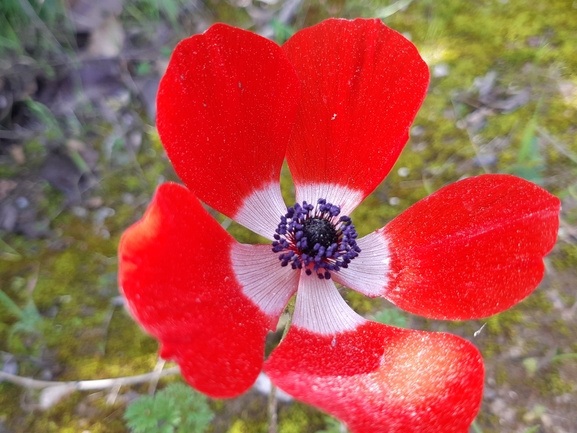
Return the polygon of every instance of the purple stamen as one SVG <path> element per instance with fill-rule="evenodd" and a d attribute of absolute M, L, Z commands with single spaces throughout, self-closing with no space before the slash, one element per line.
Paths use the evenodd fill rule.
<path fill-rule="evenodd" d="M 314 271 L 320 279 L 331 279 L 331 272 L 336 272 L 343 268 L 347 268 L 349 263 L 358 256 L 361 251 L 356 242 L 357 234 L 351 219 L 347 216 L 339 216 L 341 207 L 331 204 L 322 198 L 318 200 L 316 208 L 305 201 L 301 204 L 297 203 L 292 207 L 288 208 L 285 216 L 281 216 L 272 244 L 272 252 L 279 253 L 279 260 L 282 267 L 290 265 L 292 269 L 300 269 L 305 268 L 305 273 L 310 276 Z"/>

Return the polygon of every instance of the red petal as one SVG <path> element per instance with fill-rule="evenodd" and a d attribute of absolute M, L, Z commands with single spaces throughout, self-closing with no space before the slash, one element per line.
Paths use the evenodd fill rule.
<path fill-rule="evenodd" d="M 261 370 L 263 360 L 265 336 L 278 317 L 267 315 L 243 293 L 243 288 L 237 279 L 229 256 L 235 242 L 206 211 L 189 191 L 177 184 L 164 184 L 158 190 L 143 219 L 125 232 L 119 246 L 119 282 L 131 312 L 146 331 L 162 342 L 161 355 L 179 362 L 183 376 L 192 386 L 213 397 L 229 397 L 239 395 L 252 385 Z"/>
<path fill-rule="evenodd" d="M 408 130 L 425 96 L 429 77 L 428 68 L 411 42 L 376 19 L 369 20 L 359 19 L 352 21 L 331 19 L 312 27 L 299 31 L 283 45 L 301 80 L 301 100 L 297 121 L 287 154 L 288 163 L 298 189 L 299 185 L 331 182 L 362 192 L 362 199 L 375 189 L 393 166 L 408 138 Z"/>
<path fill-rule="evenodd" d="M 454 335 L 401 329 L 368 322 L 355 330 L 325 337 L 293 326 L 285 339 L 265 364 L 265 371 L 277 386 L 298 399 L 318 407 L 343 420 L 353 433 L 398 433 L 421 432 L 466 433 L 480 407 L 484 377 L 483 363 L 478 350 L 470 343 Z"/>
<path fill-rule="evenodd" d="M 283 50 L 277 44 L 253 33 L 217 23 L 204 33 L 184 40 L 176 47 L 160 85 L 157 102 L 158 110 L 157 124 L 161 139 L 177 173 L 190 190 L 206 203 L 230 217 L 234 217 L 246 198 L 256 190 L 267 188 L 271 182 L 277 184 L 289 137 L 293 127 L 299 98 L 299 81 Z"/>
<path fill-rule="evenodd" d="M 543 258 L 554 246 L 558 233 L 560 200 L 533 183 L 508 175 L 482 175 L 451 184 L 417 203 L 387 225 L 381 233 L 389 243 L 390 259 L 390 272 L 385 297 L 402 309 L 431 318 L 458 320 L 486 317 L 508 309 L 529 295 L 540 282 L 544 273 Z"/>

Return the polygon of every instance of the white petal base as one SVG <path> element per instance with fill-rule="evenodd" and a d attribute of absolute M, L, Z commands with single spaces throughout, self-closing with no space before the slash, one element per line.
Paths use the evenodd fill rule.
<path fill-rule="evenodd" d="M 277 254 L 273 253 L 271 245 L 256 245 L 234 244 L 231 250 L 231 258 L 232 266 L 238 280 L 242 286 L 243 293 L 255 303 L 267 315 L 278 318 L 292 295 L 296 292 L 300 273 L 288 267 L 281 267 Z"/>
<path fill-rule="evenodd" d="M 334 284 L 331 280 L 319 279 L 315 274 L 308 276 L 301 270 L 302 274 L 299 283 L 295 309 L 293 316 L 292 324 L 300 328 L 303 328 L 317 334 L 328 335 L 336 334 L 340 332 L 351 331 L 367 321 L 349 307 L 338 291 Z"/>
<path fill-rule="evenodd" d="M 313 183 L 315 184 L 295 185 L 296 191 L 296 200 L 299 204 L 306 200 L 310 204 L 316 205 L 319 198 L 324 198 L 328 202 L 341 207 L 341 215 L 349 215 L 356 208 L 363 198 L 362 192 L 339 185 L 327 183 Z"/>
<path fill-rule="evenodd" d="M 271 183 L 263 188 L 255 191 L 245 199 L 241 208 L 233 218 L 233 220 L 264 237 L 272 241 L 281 217 L 285 215 L 287 211 L 280 189 L 280 183 Z"/>
<path fill-rule="evenodd" d="M 361 248 L 361 252 L 358 257 L 352 260 L 348 267 L 332 273 L 334 280 L 341 284 L 370 297 L 384 296 L 389 281 L 390 263 L 390 252 L 387 241 L 383 234 L 383 228 L 376 231 L 362 238 L 357 240 L 357 245 Z"/>

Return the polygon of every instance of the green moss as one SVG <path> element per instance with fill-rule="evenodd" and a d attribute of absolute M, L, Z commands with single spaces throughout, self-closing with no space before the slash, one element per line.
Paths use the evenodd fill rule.
<path fill-rule="evenodd" d="M 534 292 L 520 304 L 517 308 L 529 315 L 534 317 L 539 315 L 545 314 L 549 314 L 553 313 L 554 309 L 551 301 L 547 295 L 547 290 L 541 290 L 539 289 Z"/>
<path fill-rule="evenodd" d="M 126 428 L 122 420 L 122 412 L 118 404 L 110 405 L 103 404 L 101 400 L 91 397 L 85 393 L 74 393 L 47 411 L 34 413 L 27 416 L 22 424 L 16 427 L 15 433 L 23 433 L 33 431 L 42 431 L 48 433 L 74 433 L 87 430 L 97 433 L 126 433 Z"/>
<path fill-rule="evenodd" d="M 483 426 L 479 429 L 484 433 L 502 433 L 502 428 L 498 415 L 492 414 L 487 411 L 481 411 L 478 415 L 475 421 L 478 426 Z"/>
<path fill-rule="evenodd" d="M 516 329 L 515 325 L 526 322 L 525 321 L 523 314 L 518 308 L 508 310 L 493 316 L 487 319 L 487 330 L 496 335 L 507 335 L 508 337 L 512 337 L 516 334 Z"/>
<path fill-rule="evenodd" d="M 19 402 L 22 391 L 18 386 L 5 382 L 2 383 L 0 383 L 0 420 L 3 417 L 7 417 L 9 419 L 18 419 L 22 415 L 23 411 L 20 405 L 14 404 L 14 402 Z"/>
<path fill-rule="evenodd" d="M 577 245 L 568 243 L 564 243 L 559 246 L 560 254 L 553 258 L 553 262 L 557 270 L 562 271 L 570 269 L 577 269 Z"/>
<path fill-rule="evenodd" d="M 509 376 L 508 371 L 506 366 L 501 365 L 497 365 L 495 377 L 496 384 L 501 387 L 502 386 L 509 382 Z"/>
<path fill-rule="evenodd" d="M 227 431 L 227 433 L 265 433 L 267 430 L 266 424 L 260 423 L 249 422 L 242 420 L 238 419 L 233 422 L 231 426 Z"/>
<path fill-rule="evenodd" d="M 378 301 L 373 300 L 353 290 L 350 290 L 346 292 L 345 298 L 350 307 L 358 313 L 364 315 L 374 310 Z"/>
<path fill-rule="evenodd" d="M 566 337 L 573 337 L 574 335 L 574 327 L 567 323 L 567 321 L 562 319 L 563 318 L 560 318 L 554 321 L 552 326 L 555 328 L 558 333 Z"/>
<path fill-rule="evenodd" d="M 293 418 L 283 420 L 279 427 L 279 433 L 301 433 L 305 431 L 309 425 L 309 422 L 305 414 L 300 414 L 300 416 L 292 417 Z"/>
<path fill-rule="evenodd" d="M 483 358 L 489 360 L 494 359 L 497 355 L 501 354 L 504 349 L 501 343 L 498 342 L 494 339 L 489 339 L 484 341 L 482 346 L 482 350 Z"/>
<path fill-rule="evenodd" d="M 0 179 L 4 178 L 9 179 L 14 177 L 18 174 L 20 169 L 17 166 L 13 165 L 0 165 Z"/>
<path fill-rule="evenodd" d="M 530 382 L 531 387 L 538 389 L 546 396 L 558 396 L 569 393 L 572 393 L 576 385 L 571 381 L 562 378 L 557 368 L 552 368 L 544 374 L 540 374 L 532 378 Z"/>
<path fill-rule="evenodd" d="M 23 149 L 25 157 L 27 161 L 27 166 L 30 167 L 31 162 L 35 165 L 39 165 L 43 160 L 47 153 L 46 147 L 44 143 L 37 139 L 33 139 L 24 143 Z"/>
<path fill-rule="evenodd" d="M 279 412 L 279 422 L 278 429 L 279 433 L 314 433 L 324 427 L 325 423 L 323 414 L 317 410 L 311 407 L 298 402 L 295 402 L 290 405 L 282 407 Z"/>

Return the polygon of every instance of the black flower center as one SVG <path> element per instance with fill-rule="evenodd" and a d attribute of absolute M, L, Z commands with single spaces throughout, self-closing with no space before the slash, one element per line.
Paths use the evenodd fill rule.
<path fill-rule="evenodd" d="M 314 253 L 314 245 L 318 244 L 324 248 L 328 248 L 333 244 L 338 243 L 338 238 L 337 231 L 332 223 L 326 219 L 314 217 L 315 218 L 310 218 L 304 221 L 303 226 L 303 236 L 308 239 L 308 246 L 302 249 L 302 252 L 310 255 Z"/>
<path fill-rule="evenodd" d="M 337 272 L 342 268 L 347 268 L 349 264 L 361 251 L 356 242 L 357 234 L 354 226 L 348 216 L 339 216 L 340 208 L 329 203 L 324 199 L 319 199 L 316 207 L 304 201 L 302 205 L 298 203 L 287 209 L 287 214 L 282 217 L 275 234 L 271 250 L 276 253 L 281 253 L 278 257 L 283 267 L 290 264 L 293 269 L 305 269 L 306 274 L 311 275 L 314 271 L 320 279 L 331 279 L 331 272 Z"/>

